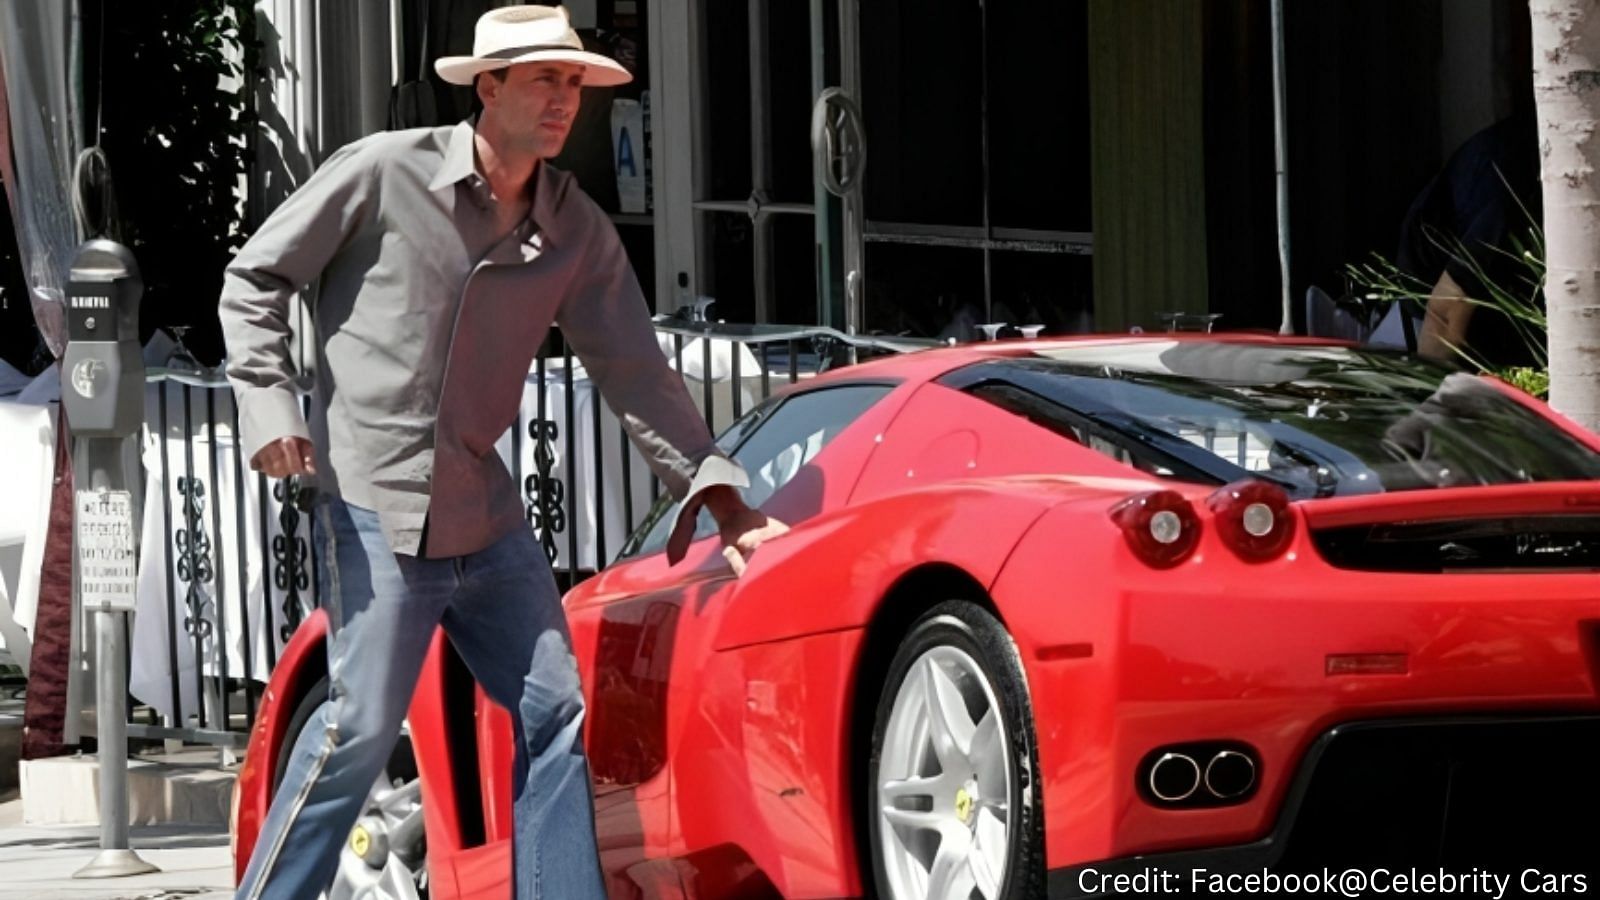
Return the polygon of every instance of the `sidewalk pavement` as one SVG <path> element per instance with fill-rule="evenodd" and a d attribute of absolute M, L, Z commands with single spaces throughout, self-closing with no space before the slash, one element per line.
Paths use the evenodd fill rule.
<path fill-rule="evenodd" d="M 16 791 L 0 794 L 0 900 L 225 900 L 232 897 L 233 874 L 227 831 L 217 827 L 156 826 L 132 828 L 130 842 L 141 857 L 162 869 L 159 873 L 123 878 L 86 880 L 72 879 L 72 874 L 93 859 L 98 849 L 98 827 L 22 826 L 22 803 Z"/>

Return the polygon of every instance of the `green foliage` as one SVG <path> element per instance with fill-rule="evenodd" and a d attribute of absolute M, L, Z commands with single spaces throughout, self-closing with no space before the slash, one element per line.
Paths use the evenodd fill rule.
<path fill-rule="evenodd" d="M 1550 384 L 1550 375 L 1548 369 L 1541 369 L 1530 367 L 1511 367 L 1495 373 L 1510 384 L 1527 393 L 1542 398 L 1547 398 Z"/>
<path fill-rule="evenodd" d="M 101 142 L 109 160 L 121 213 L 122 239 L 136 252 L 146 287 L 141 313 L 146 334 L 157 326 L 192 325 L 195 329 L 185 341 L 208 363 L 222 356 L 215 310 L 224 267 L 247 237 L 239 190 L 249 162 L 255 125 L 251 89 L 258 50 L 253 3 L 248 0 L 145 0 L 135 3 L 101 0 L 98 18 L 105 32 L 100 46 L 86 40 L 85 57 L 101 70 L 84 78 L 86 95 L 100 94 Z M 85 111 L 92 125 L 96 111 L 91 101 Z M 85 23 L 97 22 L 86 8 Z"/>
<path fill-rule="evenodd" d="M 1466 347 L 1449 345 L 1470 367 L 1496 376 L 1529 393 L 1542 398 L 1548 394 L 1547 317 L 1539 300 L 1545 273 L 1544 235 L 1535 225 L 1526 240 L 1513 235 L 1508 249 L 1488 248 L 1481 252 L 1501 254 L 1516 264 L 1507 268 L 1517 274 L 1501 282 L 1489 276 L 1483 261 L 1458 239 L 1431 231 L 1427 237 L 1468 268 L 1485 289 L 1488 296 L 1465 298 L 1473 305 L 1491 308 L 1503 315 L 1537 364 L 1530 367 L 1493 367 Z M 1352 285 L 1366 300 L 1386 305 L 1411 300 L 1425 309 L 1433 286 L 1403 271 L 1383 256 L 1374 253 L 1367 262 L 1345 267 Z"/>

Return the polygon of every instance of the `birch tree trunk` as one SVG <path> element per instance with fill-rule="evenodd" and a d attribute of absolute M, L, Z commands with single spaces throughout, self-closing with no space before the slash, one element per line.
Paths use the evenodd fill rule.
<path fill-rule="evenodd" d="M 1600 43 L 1600 0 L 1531 0 L 1534 84 L 1539 126 L 1547 265 L 1545 295 L 1547 308 L 1551 406 L 1583 426 L 1600 433 L 1600 171 Z"/>

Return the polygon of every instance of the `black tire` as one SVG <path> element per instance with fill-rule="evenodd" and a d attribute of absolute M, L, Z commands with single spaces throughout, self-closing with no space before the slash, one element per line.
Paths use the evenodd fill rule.
<path fill-rule="evenodd" d="M 884 742 L 895 699 L 914 662 L 928 651 L 941 645 L 959 649 L 977 663 L 994 692 L 1011 759 L 1011 796 L 1017 798 L 1015 814 L 1007 817 L 1007 858 L 999 895 L 1004 900 L 1031 900 L 1045 897 L 1042 796 L 1037 776 L 1038 766 L 1034 718 L 1018 651 L 1003 625 L 988 611 L 972 602 L 956 600 L 941 603 L 919 618 L 901 641 L 878 696 L 871 741 L 865 797 L 868 843 L 864 853 L 869 857 L 878 900 L 911 900 L 893 896 L 881 847 L 881 819 L 875 807 Z"/>
<path fill-rule="evenodd" d="M 298 703 L 286 729 L 284 741 L 280 748 L 274 768 L 272 782 L 272 789 L 274 796 L 283 780 L 293 749 L 301 734 L 317 710 L 330 696 L 330 681 L 324 674 L 311 688 Z"/>
<path fill-rule="evenodd" d="M 275 794 L 285 775 L 292 749 L 312 717 L 330 695 L 330 683 L 327 676 L 322 676 L 300 700 L 286 730 L 284 742 L 278 755 L 273 773 L 272 786 Z M 391 779 L 398 778 L 409 780 L 417 778 L 417 769 L 408 734 L 400 734 L 385 771 Z"/>

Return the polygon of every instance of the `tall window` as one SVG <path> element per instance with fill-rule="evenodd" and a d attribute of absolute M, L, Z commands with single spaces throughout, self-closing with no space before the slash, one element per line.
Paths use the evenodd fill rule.
<path fill-rule="evenodd" d="M 699 188 L 694 205 L 705 275 L 701 278 L 706 294 L 717 300 L 711 316 L 741 322 L 814 323 L 817 319 L 817 291 L 814 264 L 815 229 L 813 176 L 809 132 L 812 98 L 812 11 L 809 3 L 760 0 L 701 0 L 704 96 L 698 164 Z"/>
<path fill-rule="evenodd" d="M 973 323 L 1042 324 L 1048 333 L 1089 330 L 1091 230 L 1086 3 L 979 3 L 972 0 L 875 0 L 859 3 L 863 110 L 869 151 L 865 181 L 866 325 L 870 330 L 971 338 Z"/>

